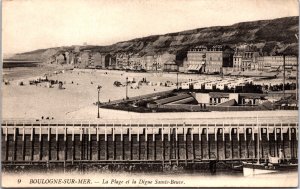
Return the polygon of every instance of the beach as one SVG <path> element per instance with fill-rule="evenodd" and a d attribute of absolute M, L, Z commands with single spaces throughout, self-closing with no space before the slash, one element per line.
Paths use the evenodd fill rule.
<path fill-rule="evenodd" d="M 2 83 L 3 94 L 2 92 L 2 115 L 4 119 L 41 119 L 42 117 L 56 120 L 73 119 L 96 119 L 97 107 L 96 105 L 98 92 L 97 89 L 98 85 L 102 86 L 99 97 L 100 102 L 105 102 L 122 99 L 126 99 L 126 77 L 130 80 L 140 81 L 144 79 L 151 82 L 149 85 L 143 84 L 136 89 L 133 84 L 128 84 L 128 98 L 132 97 L 176 89 L 177 76 L 176 73 L 145 73 L 129 72 L 113 70 L 96 70 L 86 69 L 68 70 L 63 67 L 39 67 L 31 69 L 30 73 L 25 71 L 30 68 L 14 68 L 10 69 L 8 74 L 4 75 L 4 79 L 10 80 L 10 85 L 5 85 Z M 101 118 L 106 119 L 121 118 L 125 119 L 139 117 L 146 117 L 152 114 L 139 114 L 130 112 L 104 109 L 100 109 Z M 208 78 L 217 80 L 223 78 L 217 75 L 213 76 L 209 75 L 183 74 L 178 74 L 178 82 L 188 82 L 190 79 L 195 80 L 203 80 Z M 63 89 L 59 89 L 57 84 L 50 88 L 43 82 L 36 85 L 29 85 L 29 80 L 42 77 L 46 74 L 49 80 L 57 80 L 63 82 Z M 206 117 L 213 113 L 184 113 L 187 115 L 199 116 L 204 115 Z M 114 86 L 114 81 L 119 81 L 123 86 L 118 87 Z M 173 85 L 166 87 L 164 84 L 169 80 Z M 257 82 L 272 82 L 272 80 L 256 81 Z M 24 86 L 18 85 L 22 81 Z M 231 115 L 234 113 L 226 113 L 225 114 Z M 280 78 L 275 80 L 280 82 Z M 8 72 L 6 68 L 4 72 Z"/>

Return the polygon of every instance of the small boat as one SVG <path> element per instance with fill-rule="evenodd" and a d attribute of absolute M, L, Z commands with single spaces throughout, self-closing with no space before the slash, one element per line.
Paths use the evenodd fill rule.
<path fill-rule="evenodd" d="M 281 159 L 277 157 L 269 157 L 269 162 L 263 163 L 253 163 L 243 162 L 243 175 L 246 176 L 256 175 L 260 174 L 279 173 L 286 172 L 297 171 L 298 169 L 298 164 L 295 164 L 287 162 L 281 162 L 280 163 Z"/>
<path fill-rule="evenodd" d="M 279 173 L 284 172 L 297 171 L 298 169 L 298 164 L 294 163 L 290 163 L 290 162 L 284 159 L 283 151 L 284 150 L 280 149 L 279 157 L 273 157 L 269 156 L 269 157 L 265 163 L 260 163 L 260 158 L 258 154 L 257 163 L 251 162 L 253 163 L 247 162 L 243 162 L 243 175 L 246 176 L 256 175 L 260 174 Z M 259 155 L 259 134 L 260 131 L 258 125 L 258 117 L 257 120 L 257 124 L 258 130 L 257 139 L 258 143 L 257 144 L 257 149 Z"/>

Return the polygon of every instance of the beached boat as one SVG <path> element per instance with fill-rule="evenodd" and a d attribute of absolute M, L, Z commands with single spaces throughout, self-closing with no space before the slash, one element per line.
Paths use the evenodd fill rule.
<path fill-rule="evenodd" d="M 298 164 L 294 163 L 291 163 L 284 158 L 283 151 L 284 150 L 280 149 L 279 157 L 273 157 L 269 156 L 266 162 L 262 163 L 260 163 L 260 158 L 258 154 L 257 158 L 257 162 L 243 162 L 243 175 L 246 176 L 251 176 L 260 174 L 279 173 L 284 172 L 297 171 L 298 169 Z M 258 130 L 257 139 L 258 143 L 257 144 L 257 151 L 259 155 L 260 144 L 259 135 L 260 130 L 258 124 L 258 117 L 257 119 L 257 126 Z"/>
<path fill-rule="evenodd" d="M 260 174 L 279 173 L 286 172 L 297 171 L 298 169 L 298 164 L 294 164 L 286 162 L 279 162 L 281 161 L 280 158 L 276 157 L 271 157 L 269 158 L 270 162 L 264 163 L 250 163 L 244 162 L 243 165 L 243 175 L 246 176 L 256 175 Z M 273 159 L 275 159 L 276 163 L 275 164 Z"/>

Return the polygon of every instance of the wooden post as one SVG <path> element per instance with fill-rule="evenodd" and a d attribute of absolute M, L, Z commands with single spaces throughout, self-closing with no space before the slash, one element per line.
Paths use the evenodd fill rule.
<path fill-rule="evenodd" d="M 194 142 L 194 137 L 193 139 L 194 135 L 193 137 L 194 133 L 193 134 L 194 126 L 191 131 L 191 135 L 192 149 L 192 158 L 193 160 L 192 161 L 194 162 L 196 156 L 195 151 L 195 146 L 194 148 L 195 143 Z"/>
<path fill-rule="evenodd" d="M 8 133 L 7 122 L 6 125 L 6 129 L 5 127 L 6 131 L 5 139 L 6 143 L 6 149 L 5 147 L 6 151 L 5 156 L 5 160 L 8 161 L 8 156 L 9 158 L 8 154 L 9 150 L 8 151 L 9 145 L 8 137 Z"/>
<path fill-rule="evenodd" d="M 16 159 L 17 154 L 16 156 L 17 147 L 17 142 L 16 138 L 18 137 L 16 137 L 17 133 L 17 129 L 15 124 L 14 127 L 14 144 L 13 155 L 12 160 L 15 161 Z"/>
<path fill-rule="evenodd" d="M 51 129 L 48 124 L 48 161 L 50 161 L 52 159 L 51 154 Z"/>
<path fill-rule="evenodd" d="M 234 156 L 233 151 L 233 146 L 232 133 L 232 127 L 230 126 L 229 138 L 230 140 L 230 159 L 233 159 Z"/>
<path fill-rule="evenodd" d="M 72 142 L 72 158 L 71 156 L 72 164 L 73 164 L 75 157 L 75 148 L 74 135 L 74 131 L 75 127 L 74 129 L 74 124 L 73 122 L 72 133 L 72 137 L 71 142 L 72 140 L 71 144 Z"/>
<path fill-rule="evenodd" d="M 222 124 L 223 128 L 222 129 L 222 135 L 223 141 L 222 144 L 223 142 L 224 154 L 224 159 L 226 159 L 226 141 L 225 134 L 225 130 L 224 121 Z"/>
<path fill-rule="evenodd" d="M 184 128 L 184 131 L 186 130 L 186 132 L 184 132 L 184 138 L 185 138 L 184 142 L 185 140 L 185 165 L 187 166 L 188 152 L 188 146 L 186 138 L 188 133 L 188 128 Z"/>
<path fill-rule="evenodd" d="M 113 160 L 117 159 L 116 158 L 116 146 L 115 135 L 115 131 L 114 122 L 113 124 L 112 134 L 113 144 Z"/>
<path fill-rule="evenodd" d="M 275 152 L 275 156 L 278 156 L 278 147 L 277 134 L 277 129 L 278 128 L 274 127 L 274 134 L 275 146 L 274 144 L 275 150 L 274 149 Z"/>
<path fill-rule="evenodd" d="M 202 138 L 202 134 L 203 128 L 200 127 L 200 123 L 199 125 L 199 133 L 200 147 L 200 156 L 202 160 L 203 158 L 203 149 Z"/>
<path fill-rule="evenodd" d="M 209 127 L 208 129 L 208 123 L 206 126 L 206 138 L 208 142 L 209 140 L 209 136 L 208 131 Z"/>
<path fill-rule="evenodd" d="M 298 142 L 298 123 L 296 123 L 296 139 Z"/>
<path fill-rule="evenodd" d="M 146 158 L 148 161 L 149 157 L 149 146 L 148 135 L 147 130 L 148 132 L 148 128 L 146 128 Z"/>
<path fill-rule="evenodd" d="M 23 124 L 22 139 L 23 143 L 22 141 L 22 159 L 24 162 L 25 158 L 25 146 L 26 148 L 25 143 L 26 143 L 25 138 L 25 133 L 24 122 Z M 31 154 L 32 152 L 32 147 L 31 149 Z"/>
<path fill-rule="evenodd" d="M 33 129 L 33 123 L 31 126 L 31 134 L 30 141 L 33 141 L 34 130 Z"/>
<path fill-rule="evenodd" d="M 40 129 L 40 135 L 39 148 L 39 158 L 38 158 L 40 162 L 42 160 L 43 148 L 43 139 L 41 133 L 41 127 Z"/>
<path fill-rule="evenodd" d="M 42 128 L 40 124 L 39 131 L 39 142 L 41 142 L 41 138 L 42 136 L 41 131 L 42 133 Z"/>
<path fill-rule="evenodd" d="M 8 138 L 8 132 L 7 123 L 6 121 L 5 131 L 6 129 L 5 140 L 6 142 Z M 4 129 L 4 128 L 3 127 L 3 129 Z"/>
<path fill-rule="evenodd" d="M 167 139 L 169 146 L 169 161 L 171 164 L 171 154 L 170 156 L 171 152 L 171 149 L 170 136 L 171 138 L 170 134 L 171 130 L 170 132 L 170 122 L 168 125 L 168 131 L 167 136 L 168 134 L 168 141 Z"/>
<path fill-rule="evenodd" d="M 153 155 L 155 161 L 156 159 L 156 140 L 154 132 L 153 134 L 153 138 L 154 148 L 153 152 L 154 154 Z"/>
<path fill-rule="evenodd" d="M 55 137 L 56 135 L 56 140 L 58 143 L 58 124 L 55 129 L 56 129 L 56 134 Z"/>
<path fill-rule="evenodd" d="M 122 160 L 124 160 L 124 153 L 125 155 L 124 149 L 124 145 L 123 132 L 123 124 L 121 124 L 121 141 L 122 155 Z"/>
<path fill-rule="evenodd" d="M 165 153 L 164 138 L 164 132 L 163 123 L 161 129 L 161 133 L 162 147 L 162 154 L 163 166 L 164 164 L 165 157 Z"/>
<path fill-rule="evenodd" d="M 202 130 L 201 129 L 200 124 L 198 124 L 199 137 L 199 141 L 201 141 Z"/>
<path fill-rule="evenodd" d="M 99 139 L 99 132 L 98 134 L 99 131 L 99 127 L 97 123 L 96 130 L 96 139 L 98 143 Z"/>
<path fill-rule="evenodd" d="M 97 136 L 96 135 L 97 139 L 97 159 L 100 160 L 101 158 L 100 154 L 101 152 L 101 148 L 100 144 L 101 145 L 100 140 L 99 136 L 100 138 L 99 126 L 97 123 L 97 128 L 96 132 Z"/>
<path fill-rule="evenodd" d="M 57 127 L 59 126 L 56 126 L 56 160 L 59 160 L 59 147 L 58 134 Z"/>
<path fill-rule="evenodd" d="M 107 139 L 107 131 L 106 122 L 105 124 L 105 142 L 104 140 L 105 146 L 105 160 L 108 160 L 108 152 Z"/>
<path fill-rule="evenodd" d="M 75 157 L 75 143 L 73 139 L 74 135 L 71 137 L 73 138 L 71 141 L 71 146 L 72 154 L 71 152 L 72 156 L 71 155 L 72 164 L 73 164 Z M 74 133 L 74 127 L 73 129 L 73 135 Z"/>
<path fill-rule="evenodd" d="M 113 143 L 113 149 L 114 147 L 113 152 L 113 158 L 115 161 L 117 157 L 116 156 L 116 141 L 114 138 Z M 114 132 L 114 131 L 113 130 L 113 132 Z"/>
<path fill-rule="evenodd" d="M 176 130 L 175 139 L 175 147 L 176 155 L 175 153 L 176 158 L 176 162 L 178 167 L 179 161 L 179 156 L 178 141 L 178 126 L 176 122 L 176 128 L 175 132 Z"/>
<path fill-rule="evenodd" d="M 267 132 L 266 130 L 267 137 L 267 141 L 269 141 L 269 123 L 267 123 Z"/>
<path fill-rule="evenodd" d="M 58 134 L 58 124 L 56 127 L 56 160 L 59 160 L 59 147 Z"/>
<path fill-rule="evenodd" d="M 84 144 L 83 146 L 84 141 L 83 143 L 84 139 L 83 141 L 84 135 L 83 136 L 84 132 L 83 134 L 82 124 L 81 123 L 80 134 L 80 147 L 81 145 L 80 154 L 80 160 L 83 160 Z"/>
<path fill-rule="evenodd" d="M 245 124 L 243 125 L 244 129 L 243 127 L 244 133 L 243 132 L 244 135 L 244 141 L 248 140 L 247 139 L 246 131 L 247 129 Z"/>
<path fill-rule="evenodd" d="M 271 154 L 271 149 L 270 138 L 269 134 L 270 136 L 269 129 L 269 123 L 267 123 L 267 129 L 266 133 L 267 135 L 268 149 L 268 154 Z"/>
<path fill-rule="evenodd" d="M 89 129 L 88 133 L 89 137 L 88 136 L 89 149 L 86 149 L 89 151 L 88 156 L 89 156 L 89 160 L 92 160 L 92 142 L 91 131 L 90 122 L 89 120 L 89 124 L 88 131 Z"/>
<path fill-rule="evenodd" d="M 163 164 L 164 166 L 165 156 L 165 142 L 166 141 L 162 140 L 162 156 Z M 163 136 L 164 136 L 164 135 L 163 134 Z"/>
<path fill-rule="evenodd" d="M 173 147 L 172 149 L 173 144 L 172 140 L 173 141 L 174 134 L 173 136 L 173 126 L 172 128 L 170 128 L 170 123 L 169 126 L 169 133 L 168 137 L 169 145 L 169 162 L 171 166 L 172 161 L 171 163 L 172 159 L 172 155 L 173 149 L 172 151 Z M 171 129 L 172 129 L 172 131 L 170 130 Z"/>
<path fill-rule="evenodd" d="M 207 142 L 207 146 L 208 150 L 207 149 L 208 153 L 208 159 L 211 159 L 211 152 L 210 145 L 210 141 L 208 133 L 208 126 L 206 129 Z"/>
<path fill-rule="evenodd" d="M 131 138 L 131 123 L 130 125 L 129 130 L 129 134 L 130 148 L 130 160 L 134 159 L 133 158 L 133 154 L 132 152 L 133 144 Z"/>
<path fill-rule="evenodd" d="M 140 138 L 140 132 L 139 123 L 138 126 L 138 132 L 137 136 L 138 146 L 138 158 L 140 161 L 141 157 L 140 159 L 141 155 L 140 153 L 142 152 L 140 152 L 141 150 L 141 146 L 139 138 Z"/>
<path fill-rule="evenodd" d="M 65 147 L 64 152 L 65 150 L 64 159 L 66 163 L 68 152 L 67 153 L 68 150 L 68 146 L 67 135 L 67 131 L 66 124 L 65 122 L 64 133 L 64 138 L 65 144 L 64 149 Z"/>
<path fill-rule="evenodd" d="M 179 165 L 180 154 L 179 147 L 179 140 L 176 141 L 177 157 L 177 165 Z"/>
<path fill-rule="evenodd" d="M 294 138 L 295 137 L 291 136 L 291 159 L 295 158 L 294 157 Z M 291 130 L 292 132 L 292 127 Z M 295 128 L 294 131 L 295 133 Z"/>
<path fill-rule="evenodd" d="M 291 146 L 292 148 L 291 143 L 291 128 L 289 123 L 288 127 L 288 131 L 289 141 L 288 145 L 289 143 L 290 154 L 290 158 L 292 158 L 292 151 L 293 153 Z"/>
<path fill-rule="evenodd" d="M 220 129 L 216 128 L 215 127 L 215 131 L 216 135 L 215 137 L 216 147 L 216 159 L 219 159 L 219 150 L 218 137 L 218 130 Z"/>
<path fill-rule="evenodd" d="M 17 130 L 16 129 L 16 125 L 14 125 L 14 136 L 13 140 L 16 141 Z"/>
<path fill-rule="evenodd" d="M 240 160 L 242 156 L 242 152 L 241 147 L 242 149 L 241 144 L 241 140 L 238 140 L 239 146 L 239 156 Z"/>
<path fill-rule="evenodd" d="M 214 133 L 214 140 L 217 141 L 217 132 L 219 131 L 215 130 L 218 128 L 216 128 L 216 124 L 215 122 Z"/>
<path fill-rule="evenodd" d="M 240 135 L 239 133 L 239 129 L 240 125 L 238 123 L 238 127 L 236 128 L 236 132 L 238 143 L 238 157 L 241 158 L 241 142 L 239 134 Z"/>
<path fill-rule="evenodd" d="M 298 123 L 296 123 L 295 134 L 296 139 L 298 142 Z M 296 145 L 295 152 L 297 158 L 298 150 L 297 146 Z M 296 142 L 296 144 L 297 144 L 297 143 Z"/>
<path fill-rule="evenodd" d="M 35 131 L 33 127 L 33 124 L 31 127 L 31 155 L 30 153 L 31 158 L 30 158 L 32 162 L 34 159 L 34 146 L 35 140 L 34 135 Z M 24 161 L 25 159 L 25 155 L 26 151 L 25 140 L 24 142 Z"/>

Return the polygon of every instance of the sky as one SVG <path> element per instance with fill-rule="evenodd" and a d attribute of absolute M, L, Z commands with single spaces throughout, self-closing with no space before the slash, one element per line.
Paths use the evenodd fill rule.
<path fill-rule="evenodd" d="M 151 35 L 161 34 L 211 26 L 220 26 L 231 25 L 239 22 L 270 19 L 291 16 L 299 16 L 298 0 L 108 0 L 110 1 L 102 0 L 3 0 L 2 5 L 2 48 L 4 54 L 25 52 L 37 49 L 61 46 L 82 45 L 86 43 L 89 45 L 109 45 L 118 42 Z"/>

